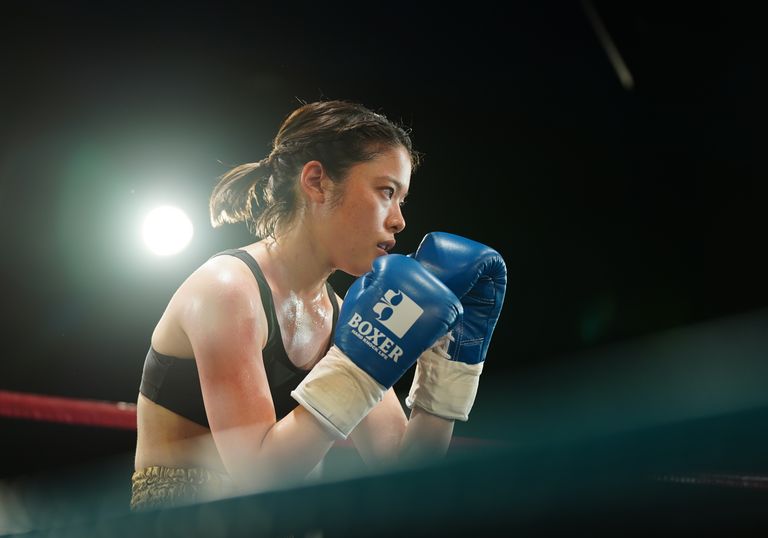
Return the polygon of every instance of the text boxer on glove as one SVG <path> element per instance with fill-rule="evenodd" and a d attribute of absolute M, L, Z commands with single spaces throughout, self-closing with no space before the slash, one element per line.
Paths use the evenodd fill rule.
<path fill-rule="evenodd" d="M 376 258 L 371 271 L 362 276 L 350 287 L 341 309 L 335 333 L 335 344 L 295 390 L 290 394 L 335 436 L 345 439 L 354 428 L 383 397 L 386 392 L 418 358 L 427 349 L 454 327 L 462 312 L 462 307 L 457 297 L 419 262 L 405 256 L 393 254 Z"/>
<path fill-rule="evenodd" d="M 464 312 L 453 330 L 419 358 L 413 383 L 406 403 L 411 410 L 415 405 L 442 418 L 466 421 L 475 399 L 480 375 L 491 338 L 503 304 L 507 277 L 505 262 L 498 252 L 487 246 L 456 235 L 440 232 L 433 232 L 424 237 L 414 257 L 443 282 L 460 299 Z"/>

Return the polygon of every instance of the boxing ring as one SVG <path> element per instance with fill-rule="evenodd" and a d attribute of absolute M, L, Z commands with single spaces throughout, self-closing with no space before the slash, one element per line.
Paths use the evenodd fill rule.
<path fill-rule="evenodd" d="M 690 463 L 692 446 L 700 446 L 713 432 L 725 428 L 735 437 L 768 417 L 768 408 L 732 416 L 686 424 L 683 428 L 661 428 L 576 442 L 535 446 L 521 446 L 458 438 L 452 447 L 453 456 L 441 463 L 384 474 L 363 474 L 339 480 L 319 481 L 301 487 L 140 514 L 116 508 L 98 510 L 99 489 L 124 490 L 125 501 L 129 497 L 130 477 L 129 459 L 123 457 L 121 470 L 92 480 L 84 494 L 81 485 L 71 490 L 91 505 L 70 505 L 65 514 L 40 522 L 33 513 L 14 526 L 0 527 L 8 535 L 39 536 L 278 536 L 290 534 L 297 536 L 466 536 L 478 533 L 535 536 L 580 532 L 592 535 L 664 535 L 668 533 L 729 534 L 768 528 L 768 474 L 694 472 Z M 0 416 L 13 420 L 49 421 L 95 428 L 135 429 L 136 417 L 134 404 L 82 400 L 0 391 Z M 350 443 L 339 443 L 332 451 L 338 459 L 354 451 Z M 0 488 L 1 514 L 24 507 L 11 505 Z M 67 486 L 55 485 L 61 496 L 67 496 Z M 728 442 L 709 439 L 722 447 Z M 686 437 L 686 446 L 680 446 L 680 437 Z"/>
<path fill-rule="evenodd" d="M 132 452 L 50 471 L 42 477 L 0 476 L 0 535 L 37 537 L 102 536 L 124 537 L 284 536 L 333 538 L 343 536 L 541 536 L 564 535 L 619 536 L 713 535 L 764 536 L 768 530 L 768 337 L 768 311 L 606 350 L 603 357 L 584 358 L 537 377 L 485 381 L 471 423 L 486 425 L 487 436 L 465 436 L 458 432 L 445 461 L 378 474 L 366 471 L 351 443 L 338 443 L 329 451 L 323 476 L 298 487 L 145 513 L 129 513 Z M 67 428 L 107 439 L 109 434 L 134 437 L 137 413 L 133 404 L 72 399 L 0 390 L 0 424 L 4 444 L 12 444 L 38 424 L 53 428 L 44 448 L 53 450 L 68 443 Z M 614 357 L 629 359 L 634 369 L 620 369 Z M 532 434 L 540 431 L 560 431 L 561 437 Z M 492 443 L 494 432 L 507 440 Z"/>

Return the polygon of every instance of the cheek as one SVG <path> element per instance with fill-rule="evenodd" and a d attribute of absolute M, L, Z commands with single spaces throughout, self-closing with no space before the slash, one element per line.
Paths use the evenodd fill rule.
<path fill-rule="evenodd" d="M 345 220 L 347 224 L 359 227 L 369 228 L 373 224 L 380 220 L 385 212 L 382 210 L 381 205 L 374 202 L 366 200 L 367 203 L 362 203 L 348 209 Z"/>

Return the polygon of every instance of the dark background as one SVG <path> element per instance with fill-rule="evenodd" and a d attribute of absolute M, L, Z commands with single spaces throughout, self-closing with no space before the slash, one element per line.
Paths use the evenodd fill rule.
<path fill-rule="evenodd" d="M 768 307 L 764 262 L 767 201 L 765 146 L 765 4 L 741 2 L 594 2 L 634 78 L 635 88 L 623 89 L 578 0 L 562 1 L 416 5 L 399 1 L 345 5 L 190 3 L 171 5 L 5 2 L 0 10 L 0 229 L 2 234 L 0 390 L 134 402 L 151 333 L 176 287 L 213 253 L 251 242 L 245 225 L 211 229 L 206 204 L 216 178 L 232 165 L 263 159 L 282 119 L 304 101 L 351 98 L 413 128 L 413 143 L 426 155 L 423 167 L 414 175 L 397 252 L 410 253 L 427 231 L 446 230 L 491 245 L 503 255 L 510 271 L 507 298 L 483 375 L 499 386 L 532 370 L 557 371 L 596 348 Z M 183 208 L 196 225 L 192 245 L 176 257 L 155 257 L 142 246 L 141 222 L 148 211 L 165 203 Z M 48 431 L 32 444 L 36 429 L 8 420 L 16 444 L 6 444 L 5 475 L 27 471 L 68 451 L 61 445 L 46 451 Z M 118 435 L 90 451 L 131 450 L 132 438 Z M 341 294 L 352 281 L 339 273 L 331 278 Z M 77 433 L 68 444 L 85 457 L 76 440 L 88 437 Z"/>

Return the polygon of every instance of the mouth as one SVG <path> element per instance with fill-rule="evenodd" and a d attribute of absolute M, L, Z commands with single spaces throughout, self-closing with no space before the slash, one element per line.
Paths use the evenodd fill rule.
<path fill-rule="evenodd" d="M 383 242 L 378 244 L 377 247 L 381 250 L 386 254 L 395 246 L 396 242 L 395 240 L 391 240 L 389 241 Z"/>

